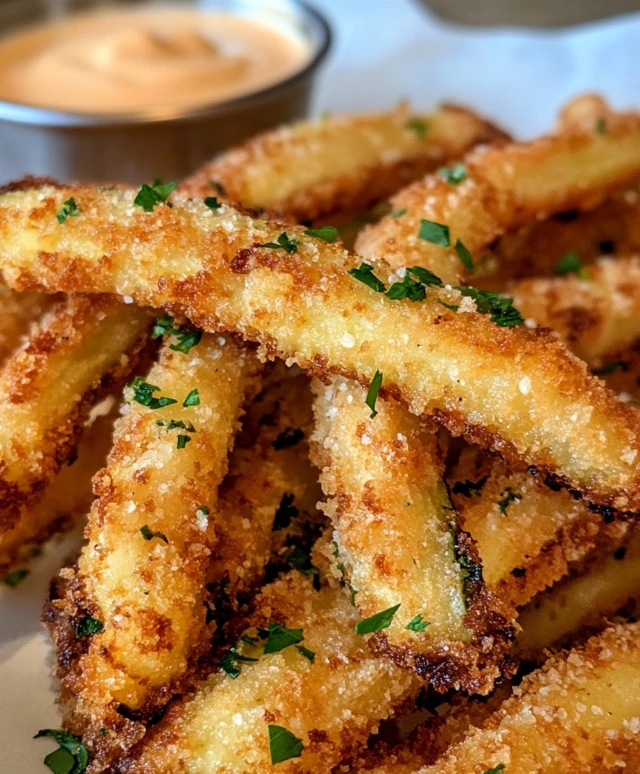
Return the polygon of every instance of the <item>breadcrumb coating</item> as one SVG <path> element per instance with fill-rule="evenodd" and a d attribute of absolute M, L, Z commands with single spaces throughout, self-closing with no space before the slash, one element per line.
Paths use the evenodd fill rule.
<path fill-rule="evenodd" d="M 40 293 L 16 293 L 0 283 L 0 366 L 4 364 L 8 356 L 12 354 L 19 345 L 23 336 L 27 334 L 31 323 L 50 307 L 53 298 Z"/>

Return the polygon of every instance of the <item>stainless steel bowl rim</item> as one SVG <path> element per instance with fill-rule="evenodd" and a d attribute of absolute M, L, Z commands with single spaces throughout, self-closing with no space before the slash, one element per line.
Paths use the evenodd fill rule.
<path fill-rule="evenodd" d="M 316 27 L 317 39 L 312 55 L 304 67 L 296 71 L 290 76 L 262 89 L 228 100 L 181 113 L 156 116 L 151 113 L 111 113 L 107 114 L 83 113 L 45 108 L 0 100 L 0 121 L 56 127 L 89 127 L 101 128 L 112 126 L 133 126 L 138 125 L 196 121 L 223 115 L 240 110 L 263 100 L 267 102 L 274 93 L 294 84 L 305 78 L 320 65 L 329 52 L 332 42 L 331 28 L 326 18 L 315 8 L 303 0 L 288 0 L 297 7 L 306 21 L 310 21 Z"/>

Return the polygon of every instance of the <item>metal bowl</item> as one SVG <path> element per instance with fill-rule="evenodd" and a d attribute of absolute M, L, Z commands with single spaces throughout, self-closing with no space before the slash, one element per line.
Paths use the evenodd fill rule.
<path fill-rule="evenodd" d="M 318 12 L 299 0 L 172 0 L 171 7 L 195 6 L 203 10 L 250 13 L 256 20 L 273 18 L 291 25 L 292 33 L 304 39 L 310 50 L 309 58 L 304 67 L 285 80 L 251 94 L 196 110 L 157 115 L 151 113 L 121 114 L 83 114 L 0 101 L 0 183 L 29 174 L 54 177 L 63 181 L 124 182 L 136 184 L 156 178 L 173 181 L 183 177 L 224 149 L 273 126 L 306 116 L 314 78 L 330 47 L 331 33 L 327 22 Z M 91 0 L 1 0 L 0 5 L 0 28 L 5 35 L 31 24 L 102 6 L 142 6 L 156 4 L 140 0 L 98 2 Z"/>

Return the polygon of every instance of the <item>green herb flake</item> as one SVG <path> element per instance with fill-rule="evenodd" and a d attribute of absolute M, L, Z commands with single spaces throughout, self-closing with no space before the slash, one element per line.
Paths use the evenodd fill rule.
<path fill-rule="evenodd" d="M 277 437 L 272 443 L 272 447 L 276 450 L 282 450 L 294 446 L 304 439 L 305 435 L 301 429 L 297 428 L 286 427 Z"/>
<path fill-rule="evenodd" d="M 452 312 L 458 312 L 459 308 L 459 306 L 458 305 L 450 304 L 444 303 L 446 302 L 439 301 L 440 305 Z"/>
<path fill-rule="evenodd" d="M 402 208 L 402 209 L 395 211 L 390 214 L 393 219 L 397 219 L 401 217 L 407 213 L 407 208 Z"/>
<path fill-rule="evenodd" d="M 358 622 L 355 627 L 355 633 L 359 635 L 369 634 L 389 628 L 396 613 L 401 606 L 400 603 Z"/>
<path fill-rule="evenodd" d="M 427 122 L 420 118 L 414 117 L 407 120 L 405 124 L 405 128 L 413 132 L 421 139 L 425 137 L 427 132 L 428 126 Z"/>
<path fill-rule="evenodd" d="M 400 281 L 392 284 L 385 295 L 391 300 L 398 300 L 407 299 L 414 302 L 418 302 L 423 301 L 426 297 L 426 291 L 424 286 L 420 282 L 416 282 L 412 279 L 411 275 L 407 272 L 404 278 Z"/>
<path fill-rule="evenodd" d="M 166 201 L 170 195 L 175 189 L 177 185 L 175 182 L 164 184 L 158 178 L 151 184 L 143 184 L 140 190 L 137 194 L 134 200 L 134 205 L 140 206 L 146 212 L 152 212 L 155 206 L 166 202 L 169 207 L 171 205 Z"/>
<path fill-rule="evenodd" d="M 34 739 L 51 736 L 59 746 L 59 749 L 45 757 L 44 762 L 54 774 L 84 774 L 89 763 L 89 756 L 87 748 L 82 743 L 81 738 L 63 730 L 42 729 L 35 735 Z"/>
<path fill-rule="evenodd" d="M 469 251 L 462 242 L 458 239 L 455 244 L 454 249 L 463 265 L 470 273 L 474 273 L 475 268 L 472 256 Z"/>
<path fill-rule="evenodd" d="M 289 629 L 279 624 L 269 623 L 267 631 L 267 639 L 264 648 L 264 655 L 276 653 L 292 645 L 302 642 L 304 637 L 301 629 Z"/>
<path fill-rule="evenodd" d="M 621 371 L 626 371 L 628 367 L 624 361 L 619 360 L 615 360 L 596 368 L 591 369 L 592 374 L 599 376 L 608 375 L 620 370 Z"/>
<path fill-rule="evenodd" d="M 21 568 L 6 573 L 4 577 L 4 583 L 11 588 L 15 588 L 30 574 L 30 570 L 26 568 Z"/>
<path fill-rule="evenodd" d="M 472 298 L 476 304 L 477 311 L 482 314 L 490 314 L 493 322 L 502 327 L 509 327 L 518 326 L 524 324 L 524 319 L 520 313 L 513 305 L 513 298 L 504 296 L 488 291 L 478 289 L 471 286 L 456 286 L 455 289 L 459 291 L 463 296 Z"/>
<path fill-rule="evenodd" d="M 375 291 L 380 293 L 385 292 L 386 288 L 384 284 L 373 272 L 373 267 L 369 264 L 365 262 L 362 262 L 360 267 L 348 270 L 348 274 L 369 287 Z"/>
<path fill-rule="evenodd" d="M 76 203 L 74 198 L 70 198 L 63 203 L 62 207 L 56 216 L 59 223 L 62 224 L 66 221 L 67 218 L 71 216 L 77 216 L 81 214 L 81 212 Z"/>
<path fill-rule="evenodd" d="M 272 531 L 280 531 L 289 527 L 292 519 L 299 515 L 299 509 L 293 505 L 296 496 L 292 493 L 284 493 L 282 497 L 279 505 L 275 512 Z"/>
<path fill-rule="evenodd" d="M 183 407 L 187 407 L 196 406 L 200 405 L 200 398 L 198 389 L 192 389 L 189 393 L 185 399 L 183 403 Z"/>
<path fill-rule="evenodd" d="M 188 443 L 192 440 L 190 436 L 179 434 L 177 438 L 176 448 L 180 450 L 185 448 Z"/>
<path fill-rule="evenodd" d="M 296 650 L 304 657 L 312 663 L 314 663 L 316 654 L 312 651 L 301 645 L 296 645 Z"/>
<path fill-rule="evenodd" d="M 607 122 L 605 118 L 602 117 L 597 120 L 595 124 L 594 129 L 597 134 L 604 134 L 607 129 Z"/>
<path fill-rule="evenodd" d="M 447 225 L 441 224 L 425 219 L 420 220 L 419 238 L 441 247 L 450 247 L 450 231 Z"/>
<path fill-rule="evenodd" d="M 104 625 L 103 622 L 91 616 L 87 616 L 78 623 L 75 628 L 75 633 L 78 638 L 82 638 L 101 633 L 104 629 Z"/>
<path fill-rule="evenodd" d="M 404 627 L 408 630 L 416 632 L 424 632 L 430 624 L 429 622 L 424 620 L 421 614 L 418 614 Z"/>
<path fill-rule="evenodd" d="M 192 347 L 198 344 L 202 336 L 202 332 L 198 330 L 175 326 L 175 320 L 170 314 L 165 314 L 157 319 L 153 329 L 152 338 L 157 338 L 164 335 L 170 335 L 178 338 L 178 343 L 170 345 L 170 350 L 177 351 L 188 354 Z"/>
<path fill-rule="evenodd" d="M 324 226 L 317 228 L 308 228 L 304 233 L 311 237 L 316 238 L 328 243 L 334 243 L 337 239 L 339 235 L 338 229 L 332 226 Z"/>
<path fill-rule="evenodd" d="M 483 773 L 485 774 L 500 774 L 505 771 L 505 764 L 500 763 L 495 767 L 488 769 Z"/>
<path fill-rule="evenodd" d="M 265 248 L 278 249 L 284 249 L 287 253 L 292 254 L 297 252 L 298 244 L 298 240 L 289 238 L 286 232 L 282 232 L 276 242 L 270 242 L 260 245 Z"/>
<path fill-rule="evenodd" d="M 581 279 L 587 279 L 588 277 L 585 267 L 584 267 L 580 258 L 575 252 L 569 252 L 556 263 L 554 267 L 554 274 L 561 275 L 575 274 Z"/>
<path fill-rule="evenodd" d="M 140 532 L 145 540 L 149 541 L 154 538 L 158 538 L 168 544 L 168 539 L 164 533 L 157 531 L 152 531 L 148 525 L 144 525 L 144 526 L 140 528 Z"/>
<path fill-rule="evenodd" d="M 132 400 L 153 410 L 177 403 L 177 400 L 167 397 L 153 398 L 153 393 L 161 389 L 147 382 L 141 377 L 137 376 L 134 381 L 128 384 L 127 388 L 133 391 Z"/>
<path fill-rule="evenodd" d="M 219 209 L 222 205 L 216 197 L 206 197 L 204 200 L 204 204 L 209 208 L 213 210 Z"/>
<path fill-rule="evenodd" d="M 318 568 L 312 564 L 310 553 L 299 546 L 295 546 L 287 558 L 289 565 L 294 569 L 304 575 L 312 578 L 314 588 L 320 591 L 320 574 Z"/>
<path fill-rule="evenodd" d="M 260 659 L 248 657 L 238 653 L 236 648 L 231 648 L 227 654 L 221 659 L 220 664 L 221 667 L 226 674 L 233 679 L 237 679 L 242 671 L 238 664 L 256 662 Z"/>
<path fill-rule="evenodd" d="M 376 417 L 378 413 L 375 408 L 379 392 L 382 384 L 383 376 L 382 372 L 377 370 L 371 382 L 366 396 L 365 403 L 371 409 L 370 420 Z"/>
<path fill-rule="evenodd" d="M 300 757 L 304 749 L 303 742 L 287 729 L 281 726 L 275 725 L 268 725 L 269 743 L 271 764 L 275 765 L 290 759 Z"/>
<path fill-rule="evenodd" d="M 459 162 L 450 168 L 440 168 L 439 173 L 444 180 L 451 185 L 456 186 L 466 179 L 466 169 L 464 163 Z"/>
<path fill-rule="evenodd" d="M 174 429 L 181 429 L 187 432 L 192 433 L 196 432 L 196 428 L 194 426 L 191 422 L 186 422 L 186 423 L 182 420 L 175 420 L 157 420 L 156 425 L 163 427 L 165 427 L 167 431 Z"/>
<path fill-rule="evenodd" d="M 502 492 L 503 498 L 498 503 L 500 511 L 503 515 L 507 515 L 507 510 L 511 503 L 516 502 L 520 502 L 522 499 L 522 495 L 513 491 L 512 487 L 508 487 Z"/>
<path fill-rule="evenodd" d="M 477 495 L 482 489 L 488 478 L 486 475 L 475 482 L 470 480 L 460 481 L 456 482 L 453 487 L 453 494 L 459 494 L 467 498 Z"/>

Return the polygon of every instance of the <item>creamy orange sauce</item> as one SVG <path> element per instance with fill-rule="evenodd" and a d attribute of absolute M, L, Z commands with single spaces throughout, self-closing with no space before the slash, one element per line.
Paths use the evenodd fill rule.
<path fill-rule="evenodd" d="M 0 99 L 30 105 L 89 113 L 130 113 L 158 109 L 179 111 L 223 101 L 255 91 L 284 79 L 303 67 L 309 56 L 309 48 L 291 32 L 242 16 L 196 9 L 176 10 L 148 6 L 137 10 L 112 9 L 98 13 L 73 16 L 63 21 L 31 27 L 0 40 Z"/>

